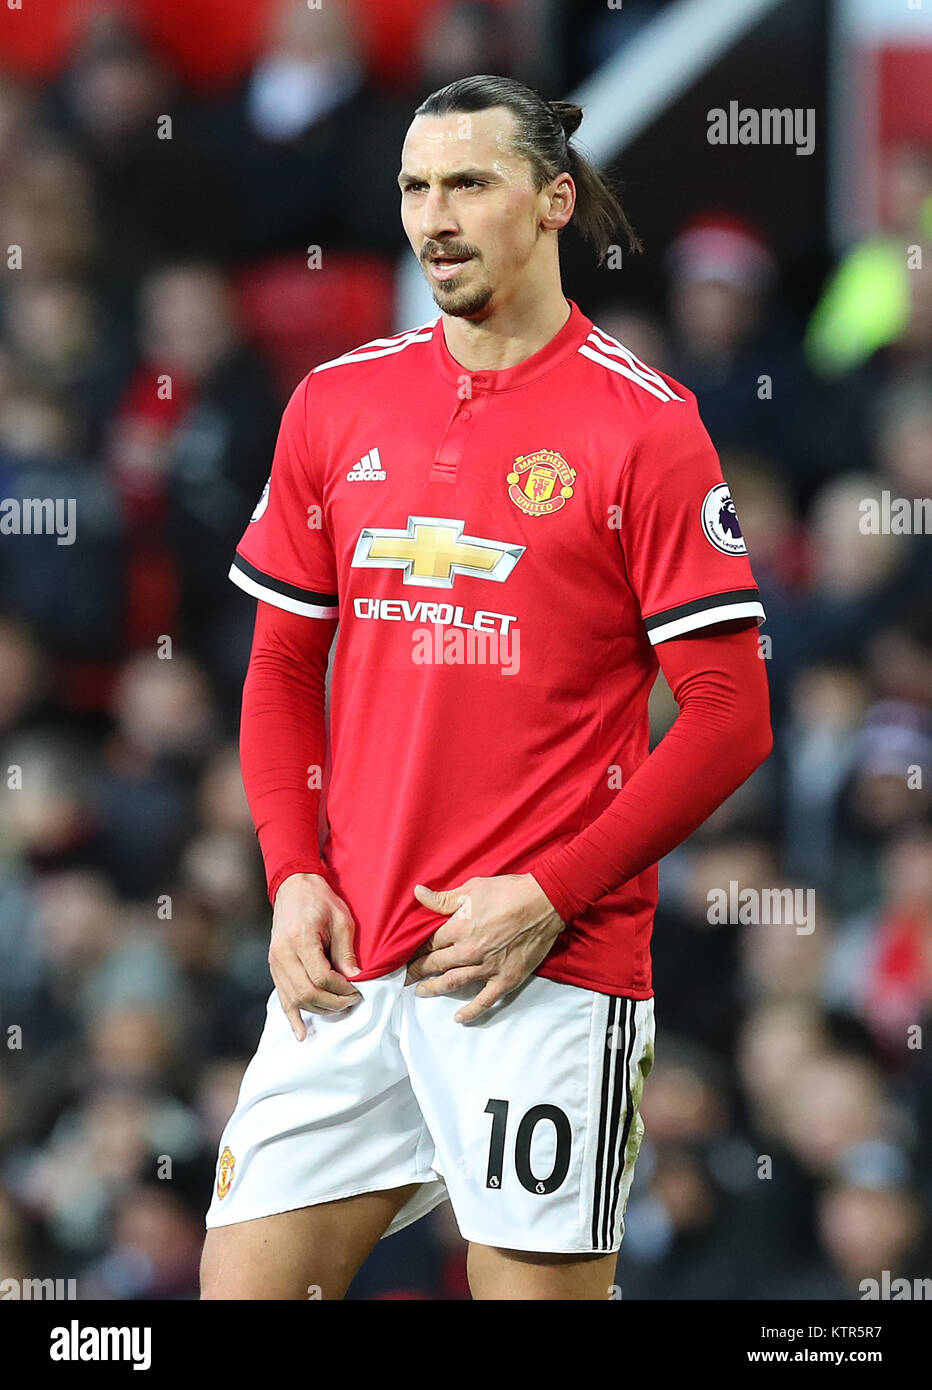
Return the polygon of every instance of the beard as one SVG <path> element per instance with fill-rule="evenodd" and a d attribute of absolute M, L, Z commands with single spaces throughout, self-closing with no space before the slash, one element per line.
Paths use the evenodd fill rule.
<path fill-rule="evenodd" d="M 477 287 L 447 290 L 432 286 L 432 295 L 437 306 L 448 315 L 456 317 L 473 317 L 482 312 L 491 300 L 493 293 L 492 287 L 487 285 Z"/>
<path fill-rule="evenodd" d="M 473 318 L 483 310 L 492 298 L 492 285 L 475 285 L 470 288 L 457 289 L 452 287 L 440 289 L 439 285 L 431 285 L 433 303 L 453 318 Z"/>
<path fill-rule="evenodd" d="M 455 279 L 439 285 L 429 281 L 432 296 L 436 305 L 447 315 L 467 318 L 477 316 L 487 307 L 493 295 L 493 287 L 487 283 L 470 286 L 458 286 Z"/>

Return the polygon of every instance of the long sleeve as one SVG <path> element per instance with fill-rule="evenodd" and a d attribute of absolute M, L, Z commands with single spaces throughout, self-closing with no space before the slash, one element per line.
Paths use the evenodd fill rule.
<path fill-rule="evenodd" d="M 671 729 L 598 817 L 569 842 L 546 854 L 528 867 L 562 919 L 568 923 L 604 895 L 657 861 L 695 830 L 767 757 L 772 747 L 768 686 L 764 663 L 759 654 L 756 626 L 703 631 L 657 645 L 658 659 L 681 711 Z"/>
<path fill-rule="evenodd" d="M 337 624 L 335 620 L 306 617 L 259 600 L 250 659 L 243 690 L 239 745 L 243 783 L 263 857 L 270 901 L 274 904 L 277 888 L 290 873 L 324 873 L 319 848 L 320 781 L 326 756 L 325 684 L 329 650 Z"/>

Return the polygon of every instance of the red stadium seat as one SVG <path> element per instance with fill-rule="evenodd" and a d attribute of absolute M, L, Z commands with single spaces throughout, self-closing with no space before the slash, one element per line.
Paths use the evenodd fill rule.
<path fill-rule="evenodd" d="M 302 255 L 278 257 L 253 264 L 237 274 L 236 279 L 245 332 L 269 360 L 276 381 L 285 397 L 311 368 L 373 338 L 393 331 L 394 268 L 390 261 L 378 255 L 325 252 L 321 268 L 309 270 Z"/>

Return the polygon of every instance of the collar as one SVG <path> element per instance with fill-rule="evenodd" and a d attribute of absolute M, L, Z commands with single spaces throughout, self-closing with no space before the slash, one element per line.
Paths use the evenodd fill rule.
<path fill-rule="evenodd" d="M 564 325 L 550 341 L 526 359 L 508 368 L 488 371 L 470 371 L 454 358 L 447 347 L 441 314 L 435 323 L 432 334 L 431 352 L 438 371 L 449 383 L 459 386 L 465 377 L 469 377 L 472 391 L 485 392 L 501 392 L 525 386 L 548 373 L 577 350 L 586 339 L 592 328 L 592 323 L 572 300 L 567 300 L 571 311 Z"/>

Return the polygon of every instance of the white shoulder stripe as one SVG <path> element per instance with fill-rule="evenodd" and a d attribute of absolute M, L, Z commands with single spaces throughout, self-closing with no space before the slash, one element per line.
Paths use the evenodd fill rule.
<path fill-rule="evenodd" d="M 624 376 L 662 401 L 668 401 L 681 398 L 671 396 L 666 386 L 662 391 L 650 381 L 642 377 L 624 362 L 606 356 L 584 343 L 579 347 L 578 352 L 612 371 Z"/>
<path fill-rule="evenodd" d="M 413 343 L 431 341 L 433 326 L 437 320 L 435 319 L 429 323 L 399 335 L 383 338 L 376 338 L 336 358 L 320 364 L 311 370 L 318 372 L 336 366 L 396 354 Z"/>
<path fill-rule="evenodd" d="M 606 354 L 623 358 L 629 365 L 646 379 L 652 381 L 657 387 L 666 392 L 668 399 L 681 401 L 684 399 L 678 396 L 656 371 L 645 364 L 621 343 L 594 325 L 594 332 L 589 335 L 589 341 Z"/>

